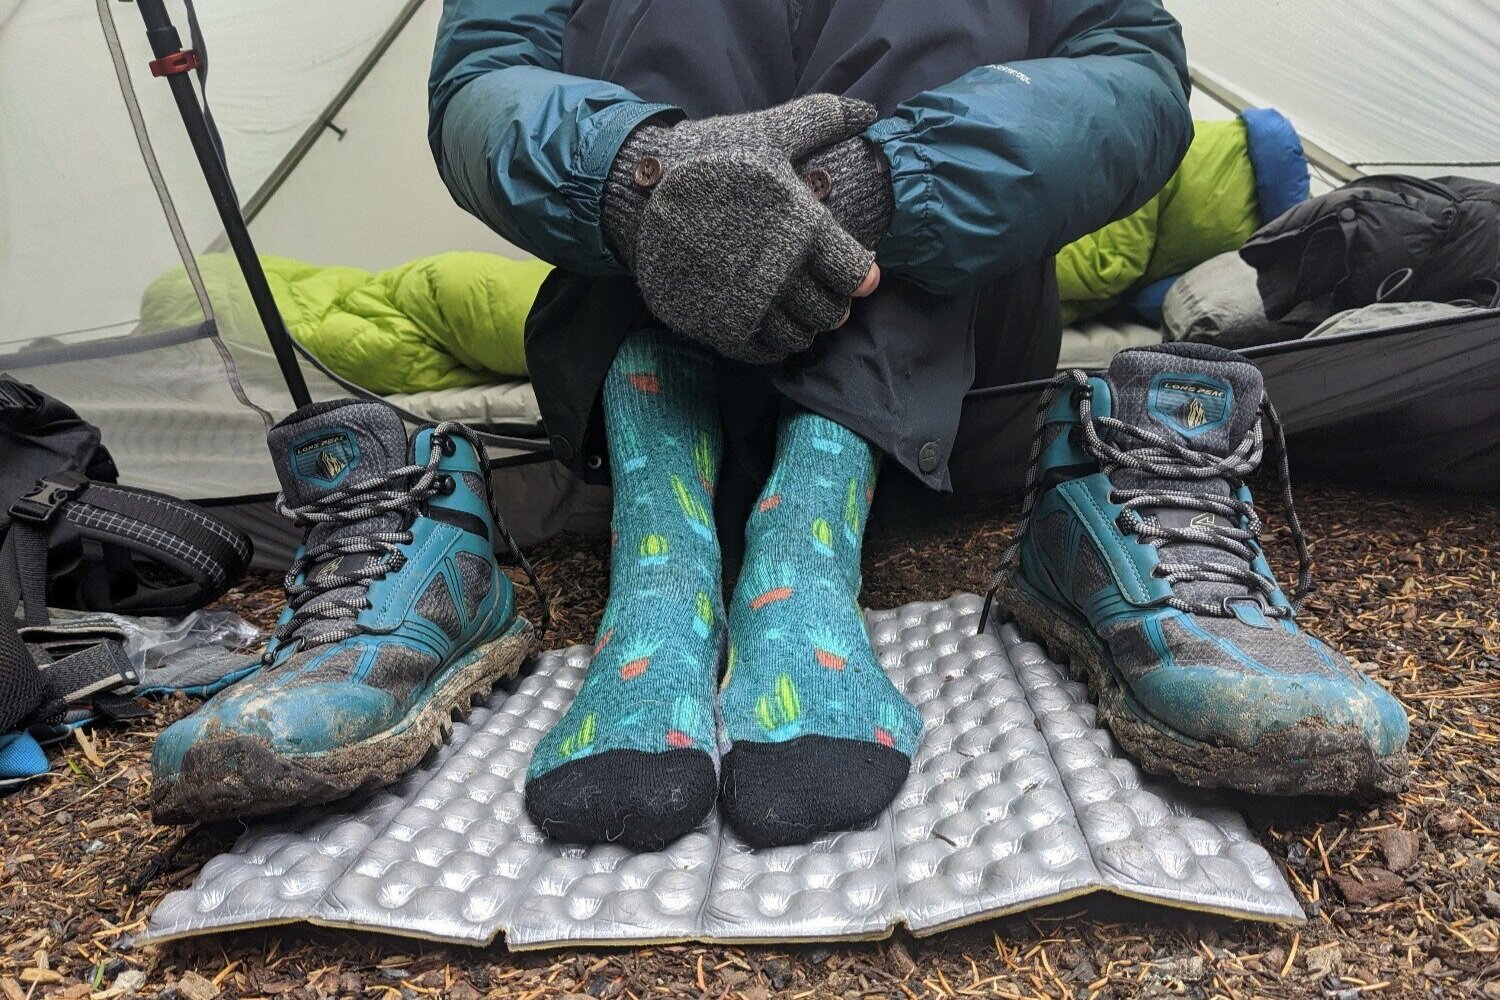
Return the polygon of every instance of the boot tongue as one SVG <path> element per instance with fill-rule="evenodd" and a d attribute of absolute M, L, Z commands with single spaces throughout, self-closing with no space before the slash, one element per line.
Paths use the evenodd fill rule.
<path fill-rule="evenodd" d="M 1259 370 L 1233 353 L 1210 345 L 1178 344 L 1161 347 L 1128 350 L 1116 355 L 1107 374 L 1111 386 L 1112 416 L 1129 425 L 1156 433 L 1180 445 L 1221 458 L 1233 452 L 1257 422 L 1265 388 Z M 1200 479 L 1164 478 L 1126 467 L 1112 473 L 1112 481 L 1124 488 L 1232 496 L 1233 484 L 1222 478 Z M 1170 541 L 1159 546 L 1164 559 L 1174 562 L 1248 565 L 1229 552 L 1210 545 Z M 1138 507 L 1140 515 L 1172 528 L 1228 526 L 1225 517 L 1182 507 Z M 1179 582 L 1174 589 L 1183 598 L 1216 603 L 1225 597 L 1249 594 L 1252 589 L 1239 583 Z M 1117 434 L 1113 444 L 1127 450 L 1143 444 L 1131 435 Z"/>
<path fill-rule="evenodd" d="M 399 414 L 386 405 L 374 402 L 349 400 L 318 404 L 303 408 L 275 426 L 268 435 L 268 444 L 288 505 L 302 507 L 340 489 L 355 487 L 408 464 L 408 438 Z"/>
<path fill-rule="evenodd" d="M 1115 357 L 1109 369 L 1114 417 L 1131 425 L 1156 432 L 1181 445 L 1222 457 L 1233 451 L 1257 421 L 1264 391 L 1260 370 L 1233 353 L 1209 345 L 1185 344 L 1123 351 Z"/>
<path fill-rule="evenodd" d="M 407 431 L 399 415 L 392 408 L 377 402 L 349 400 L 315 404 L 297 411 L 268 432 L 268 443 L 288 506 L 303 507 L 338 490 L 355 489 L 409 464 Z M 308 549 L 332 540 L 402 529 L 402 515 L 385 511 L 357 521 L 313 525 L 304 542 Z M 354 572 L 381 555 L 353 553 L 326 559 L 306 568 L 305 577 L 310 582 L 322 574 Z M 356 584 L 331 590 L 325 597 L 350 600 L 361 595 L 365 587 Z M 298 631 L 306 639 L 316 639 L 333 625 L 313 620 Z"/>

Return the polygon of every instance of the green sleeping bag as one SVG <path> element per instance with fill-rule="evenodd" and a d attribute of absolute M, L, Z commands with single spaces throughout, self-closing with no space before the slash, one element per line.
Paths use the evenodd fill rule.
<path fill-rule="evenodd" d="M 1075 323 L 1115 304 L 1128 290 L 1167 277 L 1177 275 L 1221 253 L 1237 249 L 1261 226 L 1255 171 L 1249 154 L 1246 123 L 1239 119 L 1197 123 L 1195 137 L 1181 165 L 1161 191 L 1136 212 L 1062 248 L 1056 262 L 1064 325 Z"/>
<path fill-rule="evenodd" d="M 336 374 L 378 394 L 406 393 L 487 384 L 502 378 L 525 378 L 524 323 L 550 264 L 475 252 L 450 252 L 416 260 L 376 273 L 350 267 L 313 265 L 267 254 L 261 257 L 276 303 L 292 336 Z M 218 254 L 199 257 L 199 265 L 226 339 L 265 338 L 234 258 Z M 191 325 L 201 320 L 196 298 L 185 272 L 180 267 L 153 282 L 142 298 L 142 330 L 151 331 Z"/>

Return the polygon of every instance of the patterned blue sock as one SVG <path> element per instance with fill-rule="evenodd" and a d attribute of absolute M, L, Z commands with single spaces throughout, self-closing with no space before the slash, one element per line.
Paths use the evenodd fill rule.
<path fill-rule="evenodd" d="M 655 850 L 695 827 L 712 808 L 717 794 L 718 751 L 714 715 L 715 675 L 724 636 L 720 553 L 712 517 L 712 496 L 722 449 L 712 361 L 697 349 L 659 330 L 635 332 L 622 346 L 605 378 L 603 402 L 613 481 L 613 546 L 610 593 L 587 677 L 572 707 L 538 745 L 527 773 L 527 813 L 547 835 L 573 842 L 620 842 L 637 849 Z"/>
<path fill-rule="evenodd" d="M 861 543 L 878 465 L 867 442 L 823 416 L 799 411 L 782 420 L 775 468 L 747 525 L 746 559 L 730 608 L 730 666 L 721 691 L 722 719 L 730 748 L 724 759 L 721 795 L 726 817 L 746 841 L 757 847 L 802 842 L 822 832 L 854 827 L 877 815 L 895 796 L 905 779 L 923 729 L 920 715 L 889 681 L 873 653 L 859 605 Z"/>

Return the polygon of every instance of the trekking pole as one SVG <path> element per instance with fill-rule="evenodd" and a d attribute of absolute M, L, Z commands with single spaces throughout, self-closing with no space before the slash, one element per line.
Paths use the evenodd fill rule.
<path fill-rule="evenodd" d="M 251 298 L 264 327 L 292 400 L 298 408 L 312 401 L 290 337 L 278 309 L 243 216 L 211 119 L 197 97 L 188 73 L 202 66 L 202 53 L 197 49 L 182 49 L 181 39 L 162 0 L 134 0 L 143 18 L 154 59 L 150 64 L 152 74 L 167 80 L 191 144 L 225 230 L 226 237 L 242 271 Z"/>

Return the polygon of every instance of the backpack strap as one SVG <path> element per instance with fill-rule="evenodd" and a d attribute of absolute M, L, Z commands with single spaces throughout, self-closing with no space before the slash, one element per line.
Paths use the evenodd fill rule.
<path fill-rule="evenodd" d="M 61 515 L 66 531 L 78 537 L 85 565 L 69 579 L 76 578 L 77 604 L 90 610 L 177 617 L 213 601 L 244 575 L 253 551 L 247 536 L 188 503 L 152 491 L 87 481 L 63 504 Z M 134 557 L 140 555 L 186 581 L 174 586 L 147 586 L 137 572 Z"/>
<path fill-rule="evenodd" d="M 70 703 L 87 700 L 139 682 L 139 674 L 131 664 L 118 637 L 91 636 L 71 629 L 50 630 L 45 603 L 48 537 L 52 520 L 88 482 L 71 473 L 61 473 L 43 480 L 10 507 L 11 523 L 0 548 L 0 734 L 31 725 L 61 723 Z M 24 626 L 17 630 L 14 617 L 19 609 Z"/>
<path fill-rule="evenodd" d="M 94 482 L 65 471 L 44 478 L 10 507 L 11 525 L 0 548 L 0 733 L 20 725 L 59 722 L 69 703 L 90 700 L 140 681 L 117 635 L 49 624 L 46 608 L 49 539 L 59 528 L 76 536 L 83 557 L 77 584 L 82 607 L 128 613 L 183 613 L 215 599 L 244 574 L 252 554 L 249 538 L 187 503 L 149 491 Z M 166 568 L 188 582 L 164 588 L 141 587 L 132 556 L 139 554 Z M 16 610 L 22 612 L 22 630 L 14 626 Z"/>

